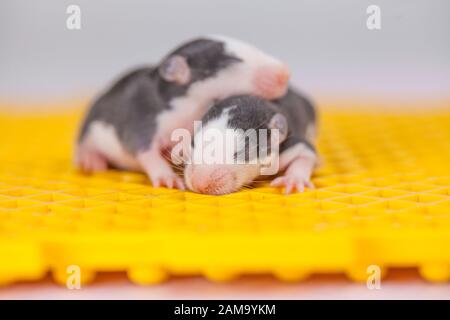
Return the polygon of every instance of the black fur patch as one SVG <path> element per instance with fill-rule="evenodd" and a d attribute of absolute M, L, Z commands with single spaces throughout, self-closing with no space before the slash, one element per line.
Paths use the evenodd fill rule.
<path fill-rule="evenodd" d="M 168 57 L 175 55 L 179 55 L 185 58 L 191 71 L 191 81 L 185 85 L 175 85 L 162 79 L 159 82 L 159 91 L 165 100 L 169 100 L 172 98 L 179 96 L 184 95 L 192 84 L 215 76 L 220 71 L 235 63 L 242 62 L 242 60 L 225 52 L 225 43 L 213 40 L 200 38 L 189 42 L 179 47 L 169 54 Z"/>

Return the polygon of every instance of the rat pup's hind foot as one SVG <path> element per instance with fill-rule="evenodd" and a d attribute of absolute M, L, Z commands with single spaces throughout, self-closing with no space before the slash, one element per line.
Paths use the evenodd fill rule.
<path fill-rule="evenodd" d="M 168 188 L 176 188 L 182 190 L 186 189 L 185 188 L 183 179 L 178 176 L 173 170 L 170 164 L 164 159 L 159 150 L 151 149 L 148 151 L 143 152 L 138 155 L 138 160 L 151 181 L 153 187 L 159 187 L 164 186 Z"/>
<path fill-rule="evenodd" d="M 310 158 L 306 157 L 299 157 L 290 163 L 283 176 L 278 177 L 273 180 L 270 185 L 276 187 L 285 187 L 285 193 L 289 194 L 295 190 L 295 189 L 299 192 L 303 192 L 307 186 L 307 188 L 311 189 L 315 188 L 310 180 L 312 172 L 314 165 L 314 160 Z"/>
<path fill-rule="evenodd" d="M 91 173 L 105 171 L 108 169 L 108 163 L 106 158 L 102 154 L 95 150 L 82 145 L 80 145 L 77 149 L 75 157 L 75 165 L 83 171 L 87 173 Z"/>

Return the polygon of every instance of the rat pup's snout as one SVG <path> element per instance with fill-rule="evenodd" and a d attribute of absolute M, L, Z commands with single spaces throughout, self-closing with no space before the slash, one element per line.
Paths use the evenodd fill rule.
<path fill-rule="evenodd" d="M 187 165 L 185 172 L 185 179 L 188 186 L 192 191 L 205 194 L 220 195 L 230 193 L 236 190 L 236 173 L 233 171 L 231 166 L 225 165 L 200 164 L 198 165 Z"/>
<path fill-rule="evenodd" d="M 288 83 L 290 76 L 290 70 L 286 65 L 282 64 L 278 65 L 261 67 L 255 71 L 254 84 L 258 95 L 264 98 L 269 100 L 278 98 L 282 96 L 286 93 L 288 87 Z"/>

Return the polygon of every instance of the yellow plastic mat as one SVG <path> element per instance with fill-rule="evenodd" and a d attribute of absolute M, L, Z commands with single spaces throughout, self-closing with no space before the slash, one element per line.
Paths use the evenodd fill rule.
<path fill-rule="evenodd" d="M 450 109 L 415 111 L 408 110 L 384 111 L 379 108 L 344 110 L 337 108 L 321 113 L 320 138 L 319 148 L 323 163 L 313 177 L 317 190 L 285 196 L 280 189 L 263 186 L 224 196 L 210 196 L 159 188 L 152 188 L 144 174 L 114 171 L 88 176 L 78 173 L 71 165 L 72 144 L 81 114 L 77 111 L 34 114 L 16 114 L 2 110 L 0 119 L 0 282 L 6 284 L 14 281 L 40 279 L 50 270 L 58 282 L 65 283 L 74 268 L 80 268 L 82 281 L 89 282 L 98 271 L 126 271 L 132 281 L 143 284 L 160 282 L 171 275 L 203 275 L 212 280 L 225 281 L 242 274 L 272 274 L 285 281 L 299 280 L 312 273 L 347 273 L 352 279 L 366 281 L 374 265 L 384 270 L 391 267 L 417 267 L 424 278 L 434 281 L 448 281 L 450 277 Z"/>

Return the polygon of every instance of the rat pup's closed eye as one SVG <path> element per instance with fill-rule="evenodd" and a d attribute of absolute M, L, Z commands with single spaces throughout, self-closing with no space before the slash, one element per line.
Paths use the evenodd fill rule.
<path fill-rule="evenodd" d="M 216 195 L 230 193 L 240 190 L 261 175 L 284 173 L 272 181 L 273 186 L 285 187 L 286 194 L 296 190 L 300 192 L 306 187 L 313 188 L 310 180 L 313 169 L 316 164 L 316 154 L 314 145 L 315 110 L 310 102 L 290 88 L 285 96 L 277 100 L 269 101 L 253 96 L 236 96 L 225 99 L 215 104 L 202 119 L 201 128 L 195 133 L 193 146 L 190 152 L 190 158 L 185 168 L 185 182 L 189 189 L 196 192 Z M 275 171 L 267 169 L 276 163 Z"/>
<path fill-rule="evenodd" d="M 284 63 L 254 47 L 238 40 L 217 36 L 209 36 L 187 42 L 174 50 L 162 59 L 159 64 L 138 69 L 126 75 L 120 79 L 94 102 L 85 118 L 81 128 L 75 152 L 75 164 L 85 171 L 92 172 L 104 170 L 109 166 L 129 170 L 137 170 L 146 172 L 155 187 L 162 186 L 184 188 L 183 179 L 176 175 L 169 161 L 164 155 L 164 150 L 169 150 L 174 146 L 170 136 L 174 130 L 183 128 L 193 132 L 193 122 L 200 119 L 207 111 L 214 99 L 240 94 L 249 94 L 271 99 L 281 97 L 287 90 L 289 71 Z"/>

